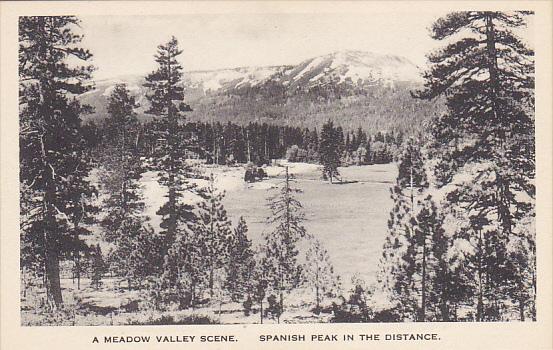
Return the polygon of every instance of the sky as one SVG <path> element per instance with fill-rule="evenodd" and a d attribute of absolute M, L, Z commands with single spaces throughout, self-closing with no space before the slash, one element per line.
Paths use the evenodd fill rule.
<path fill-rule="evenodd" d="M 424 66 L 426 53 L 444 44 L 435 41 L 429 37 L 429 28 L 434 21 L 446 13 L 436 12 L 395 12 L 369 14 L 335 13 L 214 14 L 189 14 L 173 16 L 81 16 L 81 32 L 85 37 L 82 44 L 94 54 L 92 64 L 96 66 L 95 79 L 102 79 L 128 75 L 144 75 L 155 68 L 154 56 L 157 45 L 168 41 L 172 35 L 176 37 L 183 52 L 180 59 L 185 71 L 204 70 L 250 66 L 262 66 L 296 64 L 305 59 L 342 50 L 357 50 L 404 56 L 417 65 Z"/>

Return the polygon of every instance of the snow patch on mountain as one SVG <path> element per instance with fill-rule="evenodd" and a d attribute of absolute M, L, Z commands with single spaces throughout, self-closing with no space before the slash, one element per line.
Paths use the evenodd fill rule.
<path fill-rule="evenodd" d="M 278 67 L 240 67 L 242 68 L 215 70 L 213 71 L 195 71 L 186 73 L 189 77 L 192 83 L 202 87 L 205 93 L 209 91 L 214 92 L 223 88 L 237 88 L 246 85 L 254 86 L 267 80 L 277 72 Z"/>
<path fill-rule="evenodd" d="M 355 84 L 366 82 L 374 82 L 379 80 L 387 83 L 399 81 L 421 82 L 420 69 L 406 58 L 392 55 L 382 55 L 370 52 L 356 51 L 339 51 L 302 62 L 298 66 L 305 66 L 299 73 L 295 73 L 293 69 L 287 73 L 294 76 L 289 80 L 298 81 L 305 76 L 310 76 L 309 82 L 316 82 L 327 76 L 335 77 L 337 81 L 342 82 L 349 80 Z"/>
<path fill-rule="evenodd" d="M 316 86 L 339 84 L 344 83 L 356 88 L 364 88 L 377 85 L 392 86 L 398 82 L 421 83 L 421 77 L 419 68 L 407 59 L 403 57 L 392 55 L 385 55 L 361 51 L 341 51 L 305 60 L 296 65 L 269 66 L 263 67 L 241 67 L 237 68 L 199 71 L 188 71 L 183 73 L 183 84 L 186 92 L 198 99 L 203 95 L 227 92 L 231 94 L 240 90 L 263 85 L 268 82 L 273 82 L 279 84 L 294 93 L 299 90 L 306 90 Z M 109 79 L 97 80 L 95 88 L 80 97 L 94 104 L 94 99 L 105 100 L 113 91 L 116 84 L 121 83 L 126 83 L 128 88 L 140 104 L 146 106 L 148 103 L 145 97 L 147 90 L 143 85 L 144 81 L 144 76 L 122 76 Z"/>
<path fill-rule="evenodd" d="M 324 57 L 318 57 L 310 60 L 312 61 L 308 63 L 300 72 L 293 76 L 294 81 L 298 80 L 303 77 L 306 73 L 312 71 L 317 68 L 323 63 Z"/>
<path fill-rule="evenodd" d="M 325 73 L 320 73 L 316 75 L 310 79 L 310 82 L 316 81 L 320 79 L 325 76 Z"/>

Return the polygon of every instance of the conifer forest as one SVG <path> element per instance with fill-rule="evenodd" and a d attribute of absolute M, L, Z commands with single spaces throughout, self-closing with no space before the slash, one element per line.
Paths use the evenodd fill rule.
<path fill-rule="evenodd" d="M 431 22 L 427 33 L 435 48 L 426 52 L 426 65 L 418 67 L 403 57 L 360 51 L 339 51 L 291 65 L 200 71 L 189 71 L 185 63 L 192 52 L 185 39 L 169 35 L 149 52 L 151 71 L 141 76 L 96 79 L 95 51 L 86 45 L 87 16 L 19 16 L 19 140 L 21 323 L 25 326 L 51 326 L 290 323 L 536 321 L 536 287 L 534 53 L 524 34 L 533 12 L 449 12 Z"/>

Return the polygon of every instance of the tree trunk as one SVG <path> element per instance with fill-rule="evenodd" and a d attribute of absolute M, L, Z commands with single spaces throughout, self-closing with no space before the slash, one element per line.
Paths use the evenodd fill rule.
<path fill-rule="evenodd" d="M 533 290 L 532 297 L 532 304 L 530 308 L 531 313 L 533 322 L 534 321 L 536 321 L 536 297 L 537 293 L 536 276 L 534 268 L 532 271 L 532 292 Z M 535 267 L 535 247 L 534 245 L 532 249 L 534 258 L 533 263 Z"/>
<path fill-rule="evenodd" d="M 419 319 L 420 322 L 425 322 L 425 318 L 426 296 L 426 246 L 425 237 L 423 237 L 423 244 L 422 269 L 421 296 L 421 305 Z"/>
<path fill-rule="evenodd" d="M 458 321 L 458 311 L 457 313 L 458 308 L 458 304 L 456 302 L 454 305 L 453 317 L 453 321 L 456 322 Z"/>
<path fill-rule="evenodd" d="M 214 273 L 213 264 L 211 264 L 209 275 L 209 283 L 210 293 L 210 297 L 213 297 L 214 291 L 213 292 L 214 280 Z"/>
<path fill-rule="evenodd" d="M 23 297 L 26 298 L 27 290 L 28 284 L 27 286 L 26 270 L 24 266 L 21 272 L 21 273 L 21 274 L 23 282 Z"/>
<path fill-rule="evenodd" d="M 440 308 L 441 306 L 442 321 L 444 322 L 448 322 L 450 321 L 449 308 L 447 302 L 447 293 L 444 291 L 441 296 L 441 303 Z"/>
<path fill-rule="evenodd" d="M 44 258 L 47 301 L 55 309 L 63 303 L 60 281 L 59 252 L 59 246 L 55 237 L 57 234 L 55 208 L 52 200 L 55 196 L 54 172 L 52 168 L 49 175 L 50 179 L 46 185 L 46 190 L 43 203 L 43 218 L 45 226 L 43 230 L 45 250 Z"/>
<path fill-rule="evenodd" d="M 280 294 L 280 300 L 279 305 L 280 303 L 280 308 L 277 319 L 277 322 L 279 325 L 280 321 L 280 317 L 282 314 L 284 309 L 283 306 L 283 293 L 281 289 Z"/>
<path fill-rule="evenodd" d="M 47 274 L 46 283 L 47 295 L 49 304 L 53 307 L 56 308 L 62 304 L 63 302 L 61 290 L 60 280 L 59 261 L 57 245 L 49 238 L 46 243 L 46 259 L 45 263 L 46 267 L 46 276 Z"/>
<path fill-rule="evenodd" d="M 478 252 L 478 292 L 477 315 L 477 321 L 482 322 L 483 320 L 483 295 L 482 264 L 483 251 L 482 246 L 482 234 L 481 230 L 477 230 L 479 231 Z"/>
<path fill-rule="evenodd" d="M 263 301 L 261 298 L 260 305 L 260 321 L 262 325 L 263 323 Z"/>
<path fill-rule="evenodd" d="M 411 151 L 410 158 L 411 158 L 410 163 L 410 192 L 411 208 L 411 212 L 413 216 L 414 214 L 414 189 L 413 172 L 413 168 L 412 153 Z"/>
<path fill-rule="evenodd" d="M 76 262 L 75 260 L 76 266 L 76 271 L 77 285 L 77 289 L 80 290 L 81 274 L 80 257 L 80 253 L 78 250 L 76 253 Z"/>
<path fill-rule="evenodd" d="M 211 250 L 209 259 L 210 259 L 209 285 L 210 291 L 210 297 L 213 298 L 214 290 L 213 292 L 214 280 L 214 259 L 213 254 L 215 253 L 213 247 L 214 247 L 215 235 L 214 229 L 215 205 L 214 199 L 215 193 L 213 172 L 210 175 L 210 190 L 212 198 L 211 197 L 210 224 L 210 230 Z"/>
<path fill-rule="evenodd" d="M 192 309 L 194 310 L 195 308 L 195 285 L 193 282 L 191 285 L 191 301 L 190 301 Z"/>
<path fill-rule="evenodd" d="M 320 303 L 319 290 L 319 286 L 316 286 L 316 305 L 317 315 L 320 311 Z"/>
<path fill-rule="evenodd" d="M 247 130 L 246 131 L 247 147 L 247 151 L 248 163 L 251 162 L 251 156 L 250 145 L 249 134 Z"/>

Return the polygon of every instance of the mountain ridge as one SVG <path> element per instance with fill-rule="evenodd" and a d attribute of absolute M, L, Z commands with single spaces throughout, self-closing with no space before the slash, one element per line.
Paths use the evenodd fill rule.
<path fill-rule="evenodd" d="M 387 54 L 378 54 L 373 52 L 356 50 L 341 50 L 303 60 L 299 64 L 291 65 L 244 66 L 225 68 L 184 71 L 183 76 L 185 82 L 193 89 L 202 85 L 204 92 L 218 92 L 222 89 L 236 88 L 248 84 L 253 87 L 263 83 L 270 79 L 279 80 L 285 85 L 295 86 L 302 85 L 313 85 L 321 81 L 326 77 L 343 75 L 342 81 L 351 78 L 354 85 L 360 79 L 370 81 L 378 80 L 420 82 L 420 69 L 408 59 L 402 56 Z M 144 78 L 140 75 L 124 75 L 97 80 L 97 86 L 103 86 L 107 83 L 113 83 L 117 81 L 137 81 Z M 304 81 L 303 77 L 309 77 L 309 82 Z"/>
<path fill-rule="evenodd" d="M 251 121 L 312 127 L 319 127 L 324 121 L 331 119 L 347 127 L 367 126 L 382 129 L 392 128 L 403 123 L 405 118 L 420 121 L 428 112 L 432 113 L 433 107 L 411 97 L 410 91 L 420 87 L 422 82 L 420 68 L 402 56 L 355 50 L 342 50 L 306 59 L 295 65 L 250 66 L 209 70 L 183 71 L 183 84 L 185 88 L 185 102 L 191 105 L 193 111 L 188 113 L 186 119 L 193 121 L 213 121 L 247 123 Z M 107 116 L 107 98 L 117 83 L 125 83 L 140 105 L 137 111 L 141 120 L 148 120 L 154 117 L 145 113 L 148 108 L 147 92 L 143 85 L 144 77 L 139 75 L 125 76 L 97 80 L 95 89 L 80 96 L 82 102 L 93 106 L 96 112 L 84 119 L 89 120 L 101 120 Z M 405 128 L 415 128 L 411 125 Z"/>

